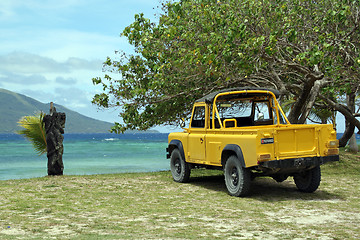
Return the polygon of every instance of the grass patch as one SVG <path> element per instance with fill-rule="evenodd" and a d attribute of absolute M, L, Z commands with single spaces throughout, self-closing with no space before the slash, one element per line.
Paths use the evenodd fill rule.
<path fill-rule="evenodd" d="M 259 178 L 254 180 L 249 197 L 243 198 L 232 197 L 227 194 L 222 171 L 192 170 L 191 183 L 181 184 L 173 181 L 170 172 L 116 174 L 102 175 L 47 177 L 31 179 L 0 181 L 0 239 L 184 239 L 292 239 L 296 238 L 307 239 L 360 239 L 360 156 L 341 151 L 341 162 L 328 164 L 322 167 L 322 181 L 320 187 L 315 193 L 307 194 L 298 192 L 291 178 L 280 184 L 269 178 Z"/>

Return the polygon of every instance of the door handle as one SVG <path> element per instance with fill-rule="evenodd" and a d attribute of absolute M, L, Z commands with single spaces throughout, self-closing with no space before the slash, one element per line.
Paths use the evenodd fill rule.
<path fill-rule="evenodd" d="M 203 138 L 200 138 L 200 142 L 203 143 L 204 142 Z"/>

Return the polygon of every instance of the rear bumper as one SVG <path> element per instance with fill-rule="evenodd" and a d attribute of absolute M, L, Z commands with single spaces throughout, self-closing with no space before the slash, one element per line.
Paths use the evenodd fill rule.
<path fill-rule="evenodd" d="M 277 169 L 300 169 L 307 168 L 324 164 L 328 162 L 339 161 L 339 155 L 331 155 L 333 156 L 315 157 L 294 158 L 291 159 L 277 160 L 263 162 L 259 163 L 259 166 L 266 168 Z"/>

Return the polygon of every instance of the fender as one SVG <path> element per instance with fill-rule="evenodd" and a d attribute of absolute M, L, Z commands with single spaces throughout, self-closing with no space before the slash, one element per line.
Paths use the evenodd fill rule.
<path fill-rule="evenodd" d="M 227 158 L 231 156 L 232 155 L 236 155 L 239 160 L 242 167 L 246 168 L 246 166 L 244 160 L 243 154 L 241 149 L 240 146 L 239 146 L 235 144 L 229 144 L 224 147 L 224 148 L 221 155 L 221 162 L 224 167 L 227 159 Z"/>
<path fill-rule="evenodd" d="M 168 146 L 167 151 L 168 153 L 167 158 L 170 158 L 171 153 L 174 148 L 178 148 L 183 159 L 185 160 L 185 157 L 183 145 L 181 141 L 179 140 L 173 139 L 175 140 L 171 140 Z"/>

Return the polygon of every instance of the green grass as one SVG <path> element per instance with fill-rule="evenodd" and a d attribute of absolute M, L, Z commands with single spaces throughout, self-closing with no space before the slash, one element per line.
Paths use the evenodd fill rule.
<path fill-rule="evenodd" d="M 320 187 L 315 193 L 307 194 L 298 192 L 291 178 L 280 184 L 269 178 L 259 178 L 253 182 L 250 194 L 247 198 L 230 197 L 227 193 L 221 171 L 200 170 L 192 171 L 191 182 L 186 184 L 173 182 L 170 172 L 140 173 L 104 175 L 48 177 L 31 179 L 0 181 L 0 239 L 295 239 L 360 239 L 360 154 L 356 155 L 341 151 L 341 162 L 328 164 L 322 167 L 322 181 Z"/>

